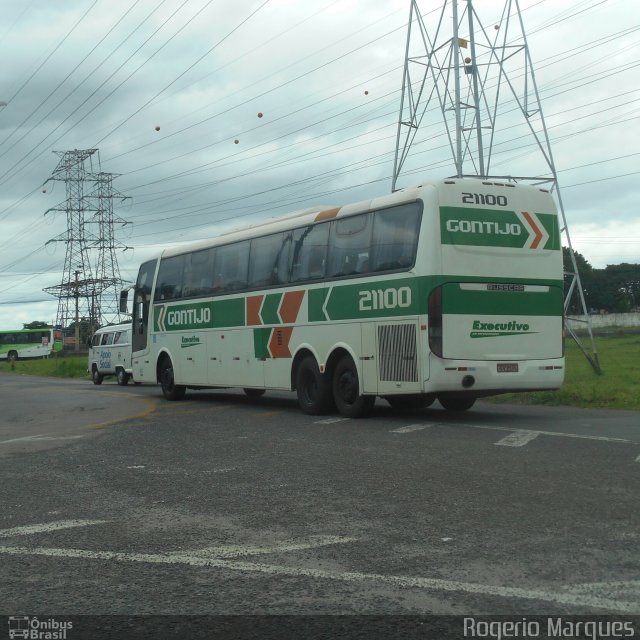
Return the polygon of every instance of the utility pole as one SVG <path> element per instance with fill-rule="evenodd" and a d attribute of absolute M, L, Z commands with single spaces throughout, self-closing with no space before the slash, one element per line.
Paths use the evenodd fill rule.
<path fill-rule="evenodd" d="M 560 213 L 562 242 L 569 250 L 571 271 L 564 275 L 570 279 L 564 302 L 565 319 L 573 301 L 577 301 L 585 320 L 589 347 L 566 322 L 565 331 L 572 337 L 595 370 L 600 373 L 598 355 L 570 236 L 549 138 L 518 0 L 504 0 L 503 8 L 493 15 L 499 18 L 485 26 L 470 0 L 444 0 L 440 9 L 422 15 L 417 0 L 411 0 L 391 191 L 396 191 L 400 174 L 424 173 L 425 168 L 452 168 L 456 177 L 470 177 L 542 185 L 555 195 Z M 442 147 L 435 144 L 442 131 L 453 162 L 442 158 Z M 423 139 L 418 137 L 419 128 L 426 134 Z M 496 171 L 493 167 L 503 165 L 504 170 Z"/>

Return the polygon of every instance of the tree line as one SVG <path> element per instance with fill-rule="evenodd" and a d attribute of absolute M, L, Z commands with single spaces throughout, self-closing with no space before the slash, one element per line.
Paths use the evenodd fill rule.
<path fill-rule="evenodd" d="M 621 263 L 614 265 L 608 265 L 602 269 L 594 268 L 581 253 L 574 252 L 585 298 L 586 306 L 589 312 L 623 313 L 637 310 L 640 306 L 640 264 Z M 564 267 L 565 273 L 572 273 L 573 269 L 568 248 L 564 247 L 563 251 Z M 582 313 L 577 296 L 573 296 L 570 313 Z M 571 284 L 572 275 L 565 275 L 565 292 Z"/>

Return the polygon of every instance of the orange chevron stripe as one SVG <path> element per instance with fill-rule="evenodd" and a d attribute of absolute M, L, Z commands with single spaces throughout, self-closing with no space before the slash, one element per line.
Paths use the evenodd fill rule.
<path fill-rule="evenodd" d="M 341 208 L 342 207 L 338 207 L 330 209 L 321 211 L 317 215 L 314 222 L 320 222 L 320 221 L 332 219 L 336 217 Z"/>
<path fill-rule="evenodd" d="M 291 358 L 291 353 L 289 349 L 289 344 L 293 331 L 293 327 L 282 327 L 273 329 L 269 343 L 269 350 L 273 358 Z"/>
<path fill-rule="evenodd" d="M 298 291 L 291 291 L 284 294 L 280 307 L 279 313 L 283 323 L 292 324 L 296 322 L 305 292 L 303 289 Z"/>
<path fill-rule="evenodd" d="M 246 299 L 246 310 L 247 326 L 262 325 L 262 321 L 260 317 L 259 313 L 264 297 L 263 295 L 258 295 L 256 296 L 248 296 Z"/>
<path fill-rule="evenodd" d="M 522 213 L 525 218 L 533 230 L 535 234 L 535 238 L 531 245 L 530 249 L 536 249 L 543 237 L 543 233 L 541 232 L 539 228 L 534 222 L 531 216 L 528 212 L 523 211 Z"/>

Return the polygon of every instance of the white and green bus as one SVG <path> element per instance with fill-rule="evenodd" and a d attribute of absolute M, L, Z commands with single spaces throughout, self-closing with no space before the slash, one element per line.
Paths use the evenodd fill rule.
<path fill-rule="evenodd" d="M 61 351 L 63 346 L 62 332 L 49 327 L 6 331 L 0 330 L 0 360 L 12 360 L 47 357 L 54 352 Z"/>
<path fill-rule="evenodd" d="M 550 192 L 536 187 L 466 178 L 431 183 L 351 205 L 300 212 L 185 247 L 168 249 L 141 265 L 134 290 L 132 356 L 133 377 L 142 382 L 160 383 L 167 400 L 183 399 L 186 388 L 243 387 L 248 395 L 261 395 L 266 390 L 295 390 L 302 410 L 313 415 L 336 409 L 347 418 L 365 415 L 379 396 L 396 408 L 427 406 L 437 399 L 446 410 L 467 410 L 479 397 L 508 392 L 559 388 L 564 379 L 562 255 L 556 208 Z"/>

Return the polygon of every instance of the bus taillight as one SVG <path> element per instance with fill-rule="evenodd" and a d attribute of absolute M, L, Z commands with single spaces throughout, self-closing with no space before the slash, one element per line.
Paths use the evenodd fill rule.
<path fill-rule="evenodd" d="M 428 316 L 429 328 L 428 332 L 429 338 L 429 346 L 432 353 L 438 357 L 442 357 L 442 287 L 435 287 L 429 296 L 428 305 Z"/>

